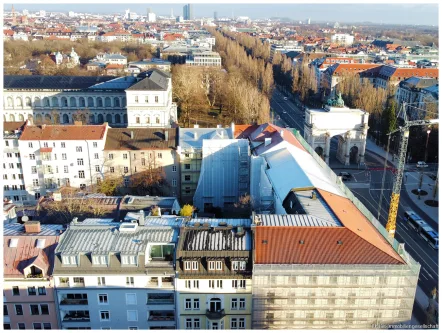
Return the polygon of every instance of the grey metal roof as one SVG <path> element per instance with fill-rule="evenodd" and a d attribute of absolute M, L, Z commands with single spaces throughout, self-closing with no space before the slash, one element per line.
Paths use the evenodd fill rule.
<path fill-rule="evenodd" d="M 123 91 L 131 86 L 137 82 L 136 78 L 132 76 L 123 76 L 125 77 L 114 78 L 113 76 L 113 79 L 105 82 L 101 82 L 91 86 L 87 89 L 94 90 L 119 90 Z"/>
<path fill-rule="evenodd" d="M 187 218 L 177 216 L 165 215 L 164 216 L 158 217 L 149 217 L 149 216 L 144 218 L 144 225 L 150 227 L 170 227 L 179 228 L 184 225 L 185 219 Z M 133 219 L 138 219 L 140 214 L 139 212 L 128 212 L 125 219 L 127 221 Z"/>
<path fill-rule="evenodd" d="M 168 84 L 168 80 L 170 77 L 170 75 L 158 69 L 154 68 L 144 72 L 140 73 L 137 77 L 138 79 L 142 78 L 142 80 L 125 90 L 149 90 L 147 91 L 156 90 L 167 90 Z"/>
<path fill-rule="evenodd" d="M 203 140 L 220 139 L 232 139 L 232 134 L 231 129 L 217 128 L 178 128 L 179 146 L 183 149 L 187 149 L 194 148 L 201 149 L 203 144 Z"/>
<path fill-rule="evenodd" d="M 233 229 L 228 229 L 224 228 L 220 229 L 193 229 L 186 229 L 185 234 L 180 237 L 184 237 L 183 248 L 180 250 L 187 251 L 246 251 L 251 249 L 251 234 L 248 229 L 242 236 L 237 236 Z"/>
<path fill-rule="evenodd" d="M 234 227 L 240 226 L 245 227 L 250 227 L 252 223 L 250 219 L 232 219 L 212 218 L 194 218 L 187 222 L 186 225 L 191 226 L 189 225 L 193 225 L 196 223 L 200 223 L 201 225 L 207 223 L 211 226 L 215 226 L 213 227 L 219 226 L 219 223 L 224 222 Z"/>
<path fill-rule="evenodd" d="M 335 223 L 318 217 L 306 214 L 292 214 L 288 215 L 270 214 L 266 214 L 264 215 L 260 214 L 255 215 L 260 218 L 262 222 L 261 226 L 283 226 L 306 227 L 333 227 L 342 226 L 339 222 Z"/>
<path fill-rule="evenodd" d="M 342 226 L 342 225 L 334 214 L 322 198 L 321 198 L 319 193 L 315 189 L 317 199 L 313 200 L 311 197 L 312 190 L 308 190 L 306 191 L 296 191 L 294 192 L 306 213 L 313 216 L 323 220 L 331 222 L 335 226 Z"/>
<path fill-rule="evenodd" d="M 162 208 L 172 208 L 174 203 L 177 199 L 174 197 L 170 197 L 138 196 L 134 196 L 126 195 L 122 200 L 120 205 L 120 209 L 124 210 L 131 209 L 138 209 L 149 208 L 156 205 Z M 131 198 L 133 202 L 129 202 Z"/>
<path fill-rule="evenodd" d="M 67 254 L 89 253 L 96 254 L 122 253 L 129 254 L 133 254 L 144 253 L 149 243 L 167 243 L 176 242 L 178 231 L 168 227 L 155 227 L 137 226 L 136 230 L 132 232 L 120 232 L 120 228 L 111 223 L 109 226 L 91 225 L 84 225 L 86 226 L 73 225 L 64 233 L 55 251 L 56 253 Z"/>
<path fill-rule="evenodd" d="M 37 236 L 35 235 L 42 236 L 60 236 L 60 230 L 64 230 L 64 225 L 46 224 L 40 224 L 41 229 L 41 233 L 26 233 L 24 225 L 19 223 L 8 223 L 3 225 L 3 232 L 4 236 L 24 236 L 28 235 Z"/>
<path fill-rule="evenodd" d="M 118 226 L 121 224 L 118 222 L 114 222 L 114 219 L 110 218 L 86 218 L 88 219 L 84 219 L 82 222 L 78 222 L 78 225 L 93 225 L 97 226 L 101 225 L 108 226 Z"/>
<path fill-rule="evenodd" d="M 13 89 L 36 89 L 40 90 L 49 89 L 62 90 L 67 89 L 72 90 L 85 89 L 99 83 L 105 82 L 116 78 L 112 76 L 51 76 L 33 75 L 29 76 L 17 75 L 4 75 L 4 90 Z"/>

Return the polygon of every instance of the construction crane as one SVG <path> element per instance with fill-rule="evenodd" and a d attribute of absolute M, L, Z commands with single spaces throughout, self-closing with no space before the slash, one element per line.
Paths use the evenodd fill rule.
<path fill-rule="evenodd" d="M 422 126 L 434 124 L 439 122 L 439 119 L 420 120 L 408 121 L 406 109 L 407 103 L 403 103 L 401 108 L 403 115 L 404 125 L 393 131 L 387 134 L 389 136 L 399 131 L 401 136 L 400 138 L 397 165 L 390 202 L 389 212 L 386 229 L 389 233 L 389 236 L 393 239 L 395 234 L 396 226 L 397 213 L 399 205 L 400 193 L 405 166 L 409 133 L 409 128 L 413 126 Z"/>

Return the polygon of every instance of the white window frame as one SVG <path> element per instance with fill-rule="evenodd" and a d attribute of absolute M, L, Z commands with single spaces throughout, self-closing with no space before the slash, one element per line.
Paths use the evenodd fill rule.
<path fill-rule="evenodd" d="M 231 301 L 231 310 L 238 310 L 238 298 L 232 298 Z"/>
<path fill-rule="evenodd" d="M 99 311 L 100 315 L 100 322 L 109 321 L 110 321 L 110 311 L 108 310 L 101 310 Z M 103 314 L 107 312 L 108 313 L 108 317 L 109 318 L 105 319 L 102 318 L 102 314 Z"/>
<path fill-rule="evenodd" d="M 136 310 L 127 310 L 127 321 L 130 322 L 137 322 L 138 320 L 138 311 Z M 130 311 L 132 314 L 132 312 L 136 314 L 135 315 L 136 319 L 135 320 L 131 320 L 129 319 L 129 315 Z"/>
<path fill-rule="evenodd" d="M 193 329 L 200 329 L 201 327 L 201 323 L 200 318 L 194 318 L 193 321 Z"/>
<path fill-rule="evenodd" d="M 200 299 L 198 298 L 194 298 L 192 304 L 194 310 L 199 310 L 200 308 Z"/>
<path fill-rule="evenodd" d="M 238 329 L 245 329 L 246 327 L 246 318 L 244 317 L 240 317 L 242 318 L 238 318 Z"/>
<path fill-rule="evenodd" d="M 98 299 L 98 304 L 103 305 L 108 305 L 109 303 L 109 301 L 108 294 L 105 294 L 101 293 L 97 295 Z M 101 302 L 100 297 L 103 297 L 103 300 L 105 297 L 105 302 Z"/>
<path fill-rule="evenodd" d="M 185 329 L 192 329 L 193 327 L 193 323 L 192 318 L 185 318 Z"/>
<path fill-rule="evenodd" d="M 184 301 L 185 304 L 184 305 L 185 310 L 191 310 L 192 308 L 192 299 L 190 298 L 186 298 Z"/>
<path fill-rule="evenodd" d="M 105 281 L 105 277 L 97 277 L 97 284 L 100 286 L 104 286 L 106 285 Z"/>
<path fill-rule="evenodd" d="M 230 325 L 230 329 L 238 329 L 238 318 L 233 317 L 232 319 L 231 317 Z"/>
<path fill-rule="evenodd" d="M 126 278 L 126 286 L 134 287 L 135 284 L 134 277 L 129 276 L 127 277 Z"/>
<path fill-rule="evenodd" d="M 126 293 L 125 297 L 126 299 L 126 305 L 137 305 L 137 297 L 136 293 Z M 134 296 L 134 302 L 129 302 L 128 297 L 129 295 Z"/>
<path fill-rule="evenodd" d="M 245 310 L 246 308 L 246 298 L 240 298 L 239 301 L 239 310 Z"/>

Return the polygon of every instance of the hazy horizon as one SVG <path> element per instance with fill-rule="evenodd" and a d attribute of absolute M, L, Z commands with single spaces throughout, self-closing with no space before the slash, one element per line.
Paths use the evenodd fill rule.
<path fill-rule="evenodd" d="M 218 12 L 218 17 L 247 16 L 253 19 L 262 19 L 274 17 L 282 17 L 304 21 L 310 18 L 312 23 L 319 22 L 327 22 L 331 24 L 335 22 L 346 23 L 357 23 L 368 22 L 380 24 L 395 24 L 428 25 L 438 26 L 438 4 L 337 4 L 255 4 L 251 3 L 245 4 L 215 4 L 193 3 L 194 17 L 213 17 L 214 12 Z M 124 4 L 112 3 L 112 5 L 101 3 L 84 4 L 80 3 L 48 4 L 33 4 L 14 3 L 15 11 L 21 11 L 25 9 L 30 11 L 45 10 L 49 12 L 65 12 L 72 11 L 80 13 L 105 14 L 123 14 L 127 8 L 139 15 L 146 15 L 148 7 L 157 15 L 162 16 L 171 15 L 172 9 L 174 16 L 182 15 L 185 3 L 153 4 L 130 3 Z M 12 4 L 4 4 L 4 11 L 10 11 Z"/>

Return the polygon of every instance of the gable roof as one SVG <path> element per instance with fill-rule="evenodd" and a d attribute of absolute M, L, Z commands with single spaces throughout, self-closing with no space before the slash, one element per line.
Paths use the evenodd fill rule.
<path fill-rule="evenodd" d="M 370 69 L 381 66 L 382 65 L 376 64 L 360 64 L 356 63 L 350 64 L 337 63 L 329 67 L 324 71 L 330 75 L 340 75 L 344 73 L 358 73 Z"/>
<path fill-rule="evenodd" d="M 170 75 L 156 68 L 153 68 L 145 72 L 138 74 L 137 78 L 145 78 L 125 90 L 167 90 L 168 84 L 168 80 L 170 77 Z"/>
<path fill-rule="evenodd" d="M 438 68 L 399 68 L 391 66 L 385 65 L 380 69 L 379 75 L 390 79 L 393 78 L 398 79 L 396 78 L 404 79 L 413 76 L 423 77 L 438 78 Z"/>
<path fill-rule="evenodd" d="M 18 122 L 3 122 L 3 132 L 13 132 L 16 130 L 22 130 L 26 123 L 27 122 L 20 121 Z"/>
<path fill-rule="evenodd" d="M 52 125 L 30 126 L 26 126 L 22 133 L 19 140 L 47 140 L 51 141 L 56 140 L 99 140 L 103 139 L 106 132 L 107 123 L 100 125 Z"/>
<path fill-rule="evenodd" d="M 163 149 L 176 148 L 176 129 L 130 128 L 131 129 L 123 128 L 108 128 L 104 150 L 136 150 L 159 149 Z M 165 142 L 165 131 L 168 131 L 168 140 Z M 131 133 L 133 133 L 133 139 L 131 139 Z"/>

